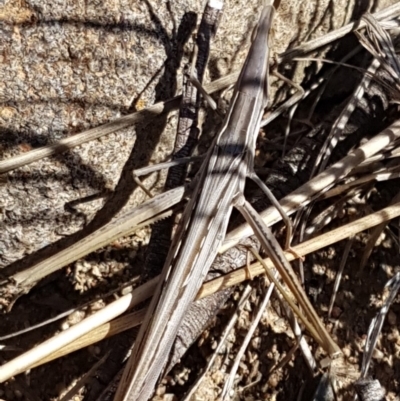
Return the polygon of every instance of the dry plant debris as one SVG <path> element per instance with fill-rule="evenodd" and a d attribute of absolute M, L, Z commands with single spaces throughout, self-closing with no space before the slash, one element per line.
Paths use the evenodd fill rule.
<path fill-rule="evenodd" d="M 6 0 L 0 4 L 1 67 L 0 100 L 0 147 L 3 160 L 112 121 L 180 93 L 182 67 L 190 61 L 195 25 L 195 13 L 200 15 L 204 6 L 200 1 L 161 2 L 157 1 L 73 2 L 54 3 L 45 1 Z M 130 170 L 169 159 L 178 115 L 173 112 L 116 131 L 52 157 L 38 160 L 2 175 L 0 182 L 0 205 L 2 224 L 0 263 L 4 280 L 17 271 L 26 259 L 31 266 L 37 251 L 67 236 L 106 222 L 143 202 L 147 196 L 132 182 Z M 398 242 L 395 224 L 379 227 L 374 248 L 368 231 L 354 235 L 329 320 L 327 314 L 333 286 L 343 249 L 342 244 L 330 245 L 306 258 L 304 265 L 305 287 L 329 329 L 340 342 L 344 356 L 339 365 L 331 368 L 338 399 L 350 399 L 353 383 L 358 377 L 369 323 L 386 302 L 385 283 L 398 272 Z M 300 103 L 291 123 L 286 173 L 297 178 L 297 183 L 270 184 L 278 196 L 285 195 L 284 185 L 297 187 L 311 178 L 302 158 L 292 150 L 303 140 L 318 144 L 319 137 L 327 135 L 343 110 L 350 110 L 348 124 L 340 131 L 328 166 L 391 125 L 395 126 L 398 113 L 395 104 L 399 78 L 396 70 L 398 43 L 395 30 L 386 30 L 382 43 L 375 25 L 362 38 L 362 44 L 379 58 L 380 68 L 363 78 L 369 81 L 355 107 L 352 95 L 360 85 L 360 73 L 342 66 L 317 97 L 314 93 Z M 10 306 L 11 293 L 1 300 L 5 313 L 0 322 L 1 333 L 7 334 L 47 319 L 119 287 L 141 271 L 150 230 L 146 227 L 132 235 L 121 238 L 50 276 Z M 261 320 L 239 365 L 231 394 L 234 399 L 296 399 L 302 391 L 305 400 L 313 395 L 308 372 L 280 306 L 274 297 Z M 311 205 L 306 226 L 320 215 L 324 216 L 318 230 L 327 231 L 387 207 L 398 194 L 397 140 L 388 143 L 340 182 L 342 189 Z M 0 386 L 0 398 L 8 400 L 22 399 L 59 400 L 78 383 L 73 400 L 94 400 L 108 380 L 90 370 L 103 357 L 106 368 L 112 358 L 111 340 L 104 341 L 20 375 Z M 321 36 L 359 18 L 364 10 L 358 2 L 300 1 L 282 0 L 276 18 L 274 48 L 276 54 Z M 212 81 L 239 69 L 249 44 L 249 33 L 257 18 L 258 2 L 226 1 L 220 27 L 212 45 L 206 81 Z M 178 365 L 161 383 L 154 399 L 181 397 L 201 372 L 220 340 L 220 335 L 236 307 L 243 288 L 238 286 L 222 311 Z M 264 290 L 259 286 L 249 296 L 225 345 L 221 346 L 192 399 L 213 401 L 219 397 L 236 354 L 250 326 Z M 395 400 L 400 391 L 399 316 L 398 298 L 394 295 L 372 355 L 369 375 L 380 382 L 388 400 Z M 78 311 L 65 322 L 56 322 L 4 342 L 3 360 L 7 361 L 91 315 L 105 305 L 98 303 Z M 281 168 L 279 157 L 286 118 L 282 117 L 261 134 L 258 146 L 257 166 L 271 170 L 267 181 Z M 331 67 L 311 61 L 282 64 L 283 73 L 307 88 L 320 73 Z M 358 42 L 347 36 L 332 46 L 307 56 L 340 59 Z M 143 183 L 155 194 L 162 189 L 165 176 L 163 172 L 150 175 Z M 367 71 L 370 60 L 364 51 L 348 61 Z M 274 84 L 273 108 L 288 95 L 277 80 Z M 206 122 L 200 149 L 204 149 L 214 130 Z M 318 363 L 324 360 L 321 350 L 311 344 L 312 352 Z M 376 9 L 382 9 L 392 2 L 382 1 L 375 4 Z M 108 199 L 114 189 L 118 194 L 111 205 Z M 304 119 L 310 119 L 312 128 L 305 129 Z M 107 296 L 103 304 L 109 304 L 113 296 Z"/>

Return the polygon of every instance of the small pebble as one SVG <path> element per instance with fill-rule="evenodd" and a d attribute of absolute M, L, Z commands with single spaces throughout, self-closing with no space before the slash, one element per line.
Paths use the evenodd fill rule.
<path fill-rule="evenodd" d="M 342 350 L 343 353 L 345 357 L 349 357 L 351 355 L 351 351 L 349 347 L 344 347 Z"/>
<path fill-rule="evenodd" d="M 257 337 L 254 337 L 251 341 L 252 347 L 255 349 L 259 349 L 261 344 L 261 339 L 258 335 Z"/>
<path fill-rule="evenodd" d="M 71 326 L 72 326 L 80 322 L 84 319 L 86 314 L 85 312 L 80 310 L 77 310 L 73 312 L 67 317 L 67 320 Z"/>
<path fill-rule="evenodd" d="M 162 400 L 165 401 L 176 401 L 178 400 L 176 396 L 173 394 L 168 394 L 164 395 L 164 396 Z"/>
<path fill-rule="evenodd" d="M 125 295 L 131 293 L 133 289 L 133 287 L 131 286 L 130 286 L 123 288 L 121 291 L 121 295 Z"/>
<path fill-rule="evenodd" d="M 320 364 L 322 369 L 326 368 L 332 363 L 332 359 L 329 357 L 327 357 L 322 360 L 321 360 Z"/>
<path fill-rule="evenodd" d="M 159 385 L 156 391 L 156 394 L 157 396 L 161 396 L 165 395 L 166 391 L 166 386 L 164 385 Z"/>
<path fill-rule="evenodd" d="M 218 370 L 214 372 L 211 377 L 212 377 L 212 379 L 217 385 L 221 383 L 225 380 L 225 376 L 223 372 L 220 370 Z"/>
<path fill-rule="evenodd" d="M 69 329 L 70 326 L 68 322 L 66 321 L 64 321 L 61 325 L 61 330 L 65 331 L 65 330 Z"/>
<path fill-rule="evenodd" d="M 376 348 L 375 348 L 372 355 L 372 358 L 379 361 L 383 359 L 384 357 L 384 356 L 383 352 L 379 350 Z"/>
<path fill-rule="evenodd" d="M 337 318 L 342 314 L 342 309 L 340 307 L 336 306 L 335 305 L 332 309 L 331 316 L 336 319 Z"/>
<path fill-rule="evenodd" d="M 92 273 L 95 277 L 100 278 L 102 278 L 102 273 L 100 271 L 99 267 L 96 265 L 95 264 L 92 268 Z"/>
<path fill-rule="evenodd" d="M 279 384 L 279 379 L 277 375 L 277 374 L 272 373 L 268 380 L 268 383 L 271 388 L 276 388 Z"/>

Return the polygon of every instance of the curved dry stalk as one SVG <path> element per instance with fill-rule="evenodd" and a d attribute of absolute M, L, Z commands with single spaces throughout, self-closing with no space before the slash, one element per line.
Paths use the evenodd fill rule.
<path fill-rule="evenodd" d="M 366 31 L 369 37 L 366 37 L 362 34 L 358 32 L 356 33 L 361 44 L 381 63 L 383 68 L 394 78 L 395 88 L 390 88 L 392 94 L 396 97 L 398 97 L 399 91 L 399 86 L 398 84 L 400 76 L 400 64 L 391 38 L 388 32 L 384 30 L 379 21 L 372 15 L 367 13 L 363 16 L 362 20 L 366 22 Z"/>
<path fill-rule="evenodd" d="M 325 247 L 333 244 L 384 222 L 400 216 L 400 203 L 387 207 L 381 210 L 323 234 L 317 237 L 304 242 L 293 247 L 293 251 L 299 255 L 304 256 Z M 217 278 L 203 285 L 198 295 L 198 298 L 209 295 L 209 294 L 240 283 L 244 281 L 248 278 L 247 268 L 241 268 L 230 273 L 222 277 Z M 265 270 L 259 263 L 253 263 L 250 267 L 251 274 L 254 276 L 263 274 Z M 296 258 L 292 252 L 285 252 L 285 255 L 289 262 L 293 261 Z M 273 263 L 268 259 L 264 259 L 268 268 L 273 268 Z"/>

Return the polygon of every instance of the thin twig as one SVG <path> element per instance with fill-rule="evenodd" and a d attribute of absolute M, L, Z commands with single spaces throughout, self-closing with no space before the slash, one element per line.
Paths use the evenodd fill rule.
<path fill-rule="evenodd" d="M 343 255 L 340 261 L 340 265 L 337 273 L 335 279 L 335 281 L 329 306 L 328 313 L 328 317 L 330 317 L 336 297 L 337 292 L 339 288 L 340 283 L 342 276 L 343 271 L 347 261 L 348 257 L 349 254 L 354 242 L 354 236 L 350 237 L 349 237 L 344 250 Z"/>
<path fill-rule="evenodd" d="M 68 150 L 74 147 L 129 126 L 137 122 L 145 120 L 178 108 L 181 95 L 163 102 L 161 102 L 135 113 L 125 116 L 114 121 L 62 140 L 42 148 L 33 150 L 0 162 L 0 174 L 52 155 Z M 351 23 L 337 30 L 331 32 L 321 37 L 305 43 L 283 53 L 278 56 L 278 62 L 285 62 L 300 57 L 332 42 L 344 36 L 351 31 L 365 27 L 366 23 L 363 21 Z M 228 86 L 236 82 L 239 72 L 235 72 L 217 80 L 206 86 L 207 91 L 212 93 Z M 393 5 L 373 14 L 374 17 L 382 20 L 396 17 L 400 12 L 400 2 Z"/>
<path fill-rule="evenodd" d="M 384 231 L 388 224 L 388 222 L 386 222 L 381 224 L 374 227 L 369 236 L 369 238 L 361 258 L 358 275 L 360 275 L 364 268 L 368 260 L 377 241 L 383 231 Z M 400 201 L 400 193 L 399 193 L 392 199 L 391 204 L 394 204 Z"/>
<path fill-rule="evenodd" d="M 178 108 L 182 96 L 180 95 L 170 99 L 153 105 L 147 108 L 131 114 L 127 115 L 105 124 L 83 132 L 60 140 L 52 144 L 36 149 L 21 154 L 2 161 L 0 161 L 0 174 L 13 170 L 17 168 L 70 149 L 74 147 L 109 134 L 121 129 L 128 127 L 139 122 L 153 119 L 157 116 L 169 112 Z M 236 81 L 238 77 L 238 72 L 235 72 L 204 86 L 210 94 L 211 93 L 218 91 L 230 85 Z"/>
<path fill-rule="evenodd" d="M 8 278 L 9 282 L 15 283 L 28 289 L 32 286 L 39 280 L 67 265 L 123 236 L 130 235 L 141 227 L 149 225 L 153 222 L 171 215 L 169 208 L 177 203 L 182 199 L 184 192 L 184 188 L 180 187 L 165 193 L 161 194 L 136 208 L 123 214 L 81 240 L 39 263 Z M 152 206 L 147 207 L 149 201 Z M 157 202 L 153 201 L 157 198 Z"/>
<path fill-rule="evenodd" d="M 252 287 L 251 285 L 247 285 L 242 293 L 241 297 L 237 305 L 236 309 L 229 322 L 226 326 L 222 334 L 219 342 L 217 347 L 213 353 L 212 357 L 208 361 L 207 365 L 201 375 L 197 377 L 197 379 L 195 383 L 190 390 L 185 396 L 184 401 L 190 401 L 192 396 L 193 396 L 201 383 L 203 379 L 210 370 L 217 356 L 221 351 L 230 333 L 237 321 L 239 317 L 240 313 L 244 307 L 251 293 Z"/>
<path fill-rule="evenodd" d="M 126 288 L 131 286 L 139 280 L 139 276 L 137 276 L 115 289 L 103 294 L 96 296 L 89 301 L 76 307 L 70 309 L 55 316 L 51 318 L 21 330 L 10 333 L 1 337 L 0 336 L 0 341 L 6 340 L 12 338 L 14 338 L 32 331 L 44 326 L 48 325 L 52 323 L 70 315 L 78 310 L 82 310 L 87 307 L 101 299 L 101 301 L 120 291 Z"/>
<path fill-rule="evenodd" d="M 384 304 L 379 312 L 372 320 L 368 330 L 368 335 L 365 343 L 365 347 L 363 357 L 361 371 L 361 378 L 365 378 L 367 375 L 369 367 L 373 352 L 376 346 L 377 341 L 383 326 L 386 315 L 400 288 L 400 273 L 396 273 L 396 275 L 394 276 L 386 283 L 385 288 L 388 288 L 390 292 L 385 301 Z"/>
<path fill-rule="evenodd" d="M 224 400 L 228 398 L 230 391 L 233 386 L 237 371 L 241 360 L 265 311 L 273 290 L 276 292 L 275 285 L 271 282 L 263 297 L 262 301 L 258 308 L 256 315 L 247 331 L 244 339 L 236 356 L 230 372 L 229 377 L 224 386 L 221 397 Z M 316 370 L 316 363 L 310 351 L 310 349 L 303 336 L 299 325 L 294 315 L 283 299 L 279 296 L 278 298 L 284 307 L 294 334 L 296 338 L 296 348 L 300 345 L 307 364 L 309 367 L 312 373 Z"/>
<path fill-rule="evenodd" d="M 361 20 L 362 21 L 356 21 L 348 24 L 319 38 L 317 38 L 280 54 L 278 60 L 282 62 L 289 61 L 296 57 L 300 57 L 332 42 L 355 30 L 364 28 L 366 25 L 365 21 Z M 398 16 L 400 12 L 400 3 L 396 3 L 372 15 L 379 20 L 384 20 L 394 18 Z"/>
<path fill-rule="evenodd" d="M 346 125 L 357 105 L 360 101 L 371 82 L 371 78 L 377 71 L 380 65 L 378 61 L 374 59 L 368 69 L 368 73 L 366 73 L 358 86 L 354 90 L 347 103 L 334 123 L 329 134 L 326 139 L 324 144 L 321 149 L 319 157 L 315 163 L 320 173 L 325 170 L 331 155 L 338 142 L 340 137 L 345 129 Z"/>
<path fill-rule="evenodd" d="M 9 279 L 28 288 L 38 280 L 85 255 L 107 244 L 113 240 L 133 232 L 133 226 L 137 224 L 149 224 L 149 222 L 143 223 L 143 210 L 148 218 L 154 215 L 154 206 L 161 212 L 165 210 L 166 205 L 171 206 L 177 203 L 182 197 L 184 192 L 182 186 L 167 193 L 174 197 L 169 199 L 166 194 L 161 194 L 160 198 L 165 204 L 156 203 L 149 211 L 144 204 L 113 221 L 79 242 L 48 259 L 28 269 L 14 275 Z M 281 200 L 282 207 L 288 215 L 309 203 L 316 195 L 327 191 L 335 182 L 349 174 L 352 169 L 380 151 L 395 140 L 400 137 L 400 121 L 396 121 L 390 126 L 326 170 Z M 252 235 L 252 230 L 249 225 L 244 224 L 228 234 L 219 252 L 221 253 L 234 246 L 245 237 Z M 276 208 L 269 208 L 259 214 L 269 226 L 274 224 L 282 218 Z M 139 216 L 141 221 L 136 221 Z"/>
<path fill-rule="evenodd" d="M 88 372 L 85 373 L 83 377 L 80 378 L 77 382 L 65 395 L 61 397 L 58 401 L 67 401 L 72 400 L 75 395 L 77 394 L 80 389 L 91 377 L 96 371 L 106 360 L 109 356 L 110 355 L 110 351 L 109 351 L 98 361 L 90 368 Z"/>
<path fill-rule="evenodd" d="M 298 188 L 290 194 L 281 199 L 280 203 L 287 215 L 292 215 L 295 211 L 308 204 L 318 195 L 327 191 L 334 183 L 348 175 L 352 169 L 380 151 L 400 137 L 400 121 L 395 121 L 393 124 L 365 143 L 334 164 L 329 168 L 306 183 Z M 221 253 L 236 245 L 242 240 L 253 234 L 251 227 L 247 224 L 244 224 L 227 234 L 224 242 L 219 251 Z M 269 207 L 260 214 L 266 224 L 271 225 L 281 220 L 281 214 L 273 207 Z"/>
<path fill-rule="evenodd" d="M 223 400 L 227 398 L 234 383 L 236 375 L 241 359 L 244 354 L 263 315 L 272 293 L 274 286 L 271 282 L 268 288 L 264 295 L 261 303 L 258 308 L 256 315 L 247 331 L 246 335 L 237 353 L 229 375 L 228 379 L 225 383 L 221 396 Z"/>

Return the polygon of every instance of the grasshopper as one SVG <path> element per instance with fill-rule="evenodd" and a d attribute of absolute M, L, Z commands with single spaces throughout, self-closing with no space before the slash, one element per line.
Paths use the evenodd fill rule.
<path fill-rule="evenodd" d="M 225 236 L 230 215 L 234 206 L 238 208 L 252 227 L 267 254 L 272 258 L 276 267 L 302 307 L 315 331 L 316 340 L 332 355 L 338 353 L 339 349 L 326 331 L 308 300 L 278 242 L 243 196 L 246 177 L 254 178 L 253 167 L 255 144 L 260 127 L 263 113 L 268 101 L 269 53 L 270 30 L 275 9 L 270 1 L 266 0 L 256 27 L 253 41 L 235 87 L 230 105 L 220 129 L 196 177 L 197 183 L 182 216 L 180 225 L 175 235 L 164 266 L 159 283 L 153 296 L 116 394 L 114 401 L 145 401 L 149 399 L 162 372 L 175 339 L 180 324 L 190 304 L 195 298 Z"/>

